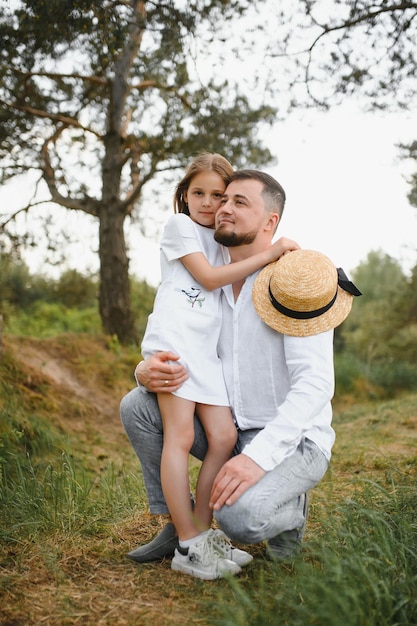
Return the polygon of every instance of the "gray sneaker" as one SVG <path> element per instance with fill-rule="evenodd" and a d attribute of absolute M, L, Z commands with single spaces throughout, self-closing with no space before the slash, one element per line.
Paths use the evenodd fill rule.
<path fill-rule="evenodd" d="M 156 535 L 152 541 L 133 550 L 128 553 L 127 557 L 132 560 L 139 563 L 143 563 L 155 561 L 159 561 L 165 558 L 172 558 L 177 547 L 178 549 L 178 537 L 177 537 L 174 525 L 169 521 L 164 527 L 160 533 Z"/>
<path fill-rule="evenodd" d="M 308 512 L 309 499 L 307 493 L 304 493 L 304 499 L 303 510 L 304 520 L 303 524 L 298 528 L 286 531 L 283 532 L 267 541 L 266 550 L 266 557 L 270 560 L 279 560 L 290 559 L 296 556 L 300 552 L 304 535 Z"/>

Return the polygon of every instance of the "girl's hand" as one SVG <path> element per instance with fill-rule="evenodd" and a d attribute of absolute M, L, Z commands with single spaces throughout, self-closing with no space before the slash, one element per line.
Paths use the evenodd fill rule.
<path fill-rule="evenodd" d="M 285 237 L 281 237 L 281 238 L 271 245 L 268 251 L 270 255 L 270 262 L 276 261 L 282 256 L 290 252 L 301 248 L 298 243 L 292 240 Z"/>

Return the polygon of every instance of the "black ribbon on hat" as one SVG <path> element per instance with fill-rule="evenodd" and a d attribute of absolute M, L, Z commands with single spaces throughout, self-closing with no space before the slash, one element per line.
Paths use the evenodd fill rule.
<path fill-rule="evenodd" d="M 270 281 L 268 287 L 270 301 L 276 310 L 290 318 L 297 319 L 310 319 L 318 317 L 328 311 L 333 305 L 337 297 L 337 289 L 334 296 L 328 304 L 318 309 L 310 311 L 297 311 L 286 307 L 277 301 L 273 295 L 271 290 Z M 358 296 L 362 295 L 358 288 L 349 280 L 342 268 L 337 268 L 338 280 L 338 285 L 353 296 Z"/>
<path fill-rule="evenodd" d="M 354 283 L 349 280 L 342 268 L 337 268 L 338 278 L 338 285 L 353 296 L 359 296 L 363 294 L 354 284 Z"/>

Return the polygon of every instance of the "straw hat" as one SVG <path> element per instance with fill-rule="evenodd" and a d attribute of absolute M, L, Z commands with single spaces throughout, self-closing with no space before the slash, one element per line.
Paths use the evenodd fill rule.
<path fill-rule="evenodd" d="M 328 257 L 316 251 L 300 249 L 286 254 L 276 262 L 268 265 L 260 272 L 255 281 L 252 294 L 253 301 L 256 311 L 265 323 L 275 330 L 284 334 L 294 336 L 308 336 L 320 333 L 336 327 L 344 321 L 350 312 L 354 295 L 362 294 L 347 277 L 341 268 L 337 269 Z"/>

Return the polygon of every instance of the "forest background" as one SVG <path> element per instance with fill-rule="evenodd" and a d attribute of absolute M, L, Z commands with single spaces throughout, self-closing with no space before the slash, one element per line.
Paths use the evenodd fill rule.
<path fill-rule="evenodd" d="M 270 123 L 306 106 L 324 110 L 357 96 L 368 110 L 405 110 L 415 98 L 417 5 L 413 2 L 335 2 L 295 1 L 282 5 L 231 1 L 164 2 L 18 1 L 2 2 L 0 33 L 2 38 L 0 100 L 2 182 L 26 188 L 25 201 L 15 210 L 2 205 L 0 232 L 0 595 L 0 624 L 14 626 L 37 624 L 149 624 L 186 623 L 242 625 L 291 624 L 389 626 L 417 623 L 417 571 L 415 507 L 417 396 L 417 264 L 404 265 L 381 249 L 371 250 L 351 275 L 365 295 L 355 300 L 352 313 L 335 334 L 336 394 L 334 403 L 337 438 L 331 473 L 313 494 L 306 548 L 296 563 L 270 564 L 263 559 L 263 546 L 254 546 L 255 566 L 236 581 L 220 581 L 209 588 L 199 581 L 178 580 L 167 563 L 139 567 L 126 561 L 124 553 L 156 532 L 159 522 L 148 515 L 139 466 L 120 426 L 118 400 L 133 386 L 132 371 L 140 357 L 138 345 L 154 298 L 154 287 L 130 274 L 125 234 L 130 220 L 149 228 L 149 218 L 142 212 L 147 184 L 155 179 L 169 186 L 193 154 L 202 147 L 223 152 L 238 166 L 270 167 L 275 155 L 258 140 Z M 84 273 L 67 265 L 65 228 L 59 231 L 58 207 L 87 220 L 78 237 L 89 247 L 91 223 L 98 229 L 99 274 Z M 245 65 L 245 54 L 253 54 L 254 41 L 266 44 L 258 50 L 264 71 L 237 80 L 218 71 L 230 51 Z M 417 206 L 416 145 L 411 128 L 409 140 L 397 149 L 408 162 L 409 203 Z M 45 272 L 33 272 L 24 251 L 46 239 Z M 27 217 L 37 210 L 37 230 Z M 190 465 L 193 482 L 199 465 Z"/>

